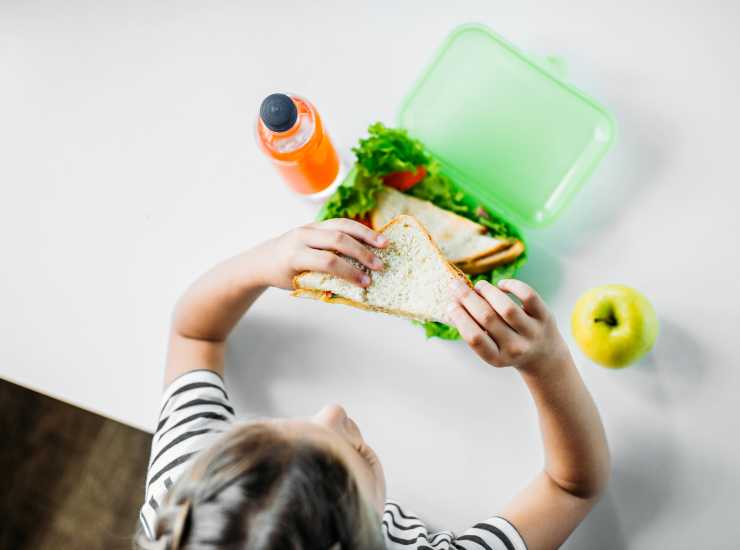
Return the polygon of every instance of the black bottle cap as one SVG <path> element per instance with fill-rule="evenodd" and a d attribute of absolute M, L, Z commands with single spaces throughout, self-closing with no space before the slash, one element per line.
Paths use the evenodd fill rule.
<path fill-rule="evenodd" d="M 275 93 L 266 97 L 263 101 L 260 108 L 260 117 L 266 127 L 275 132 L 283 132 L 293 127 L 297 119 L 297 109 L 295 104 L 289 96 L 281 93 Z"/>

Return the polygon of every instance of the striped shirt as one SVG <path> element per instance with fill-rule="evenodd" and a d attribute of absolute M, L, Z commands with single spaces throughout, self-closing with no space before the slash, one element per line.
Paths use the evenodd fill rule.
<path fill-rule="evenodd" d="M 235 418 L 223 381 L 217 374 L 206 370 L 195 370 L 182 375 L 169 385 L 163 395 L 159 419 L 153 439 L 147 476 L 145 500 L 140 513 L 140 522 L 147 536 L 152 540 L 156 514 L 167 492 L 187 467 L 191 459 L 200 451 L 210 446 L 219 435 L 230 428 Z M 526 545 L 514 527 L 503 518 L 495 517 L 479 523 L 459 535 L 447 530 L 430 531 L 418 517 L 393 500 L 387 500 L 382 519 L 382 528 L 388 550 L 526 550 Z"/>

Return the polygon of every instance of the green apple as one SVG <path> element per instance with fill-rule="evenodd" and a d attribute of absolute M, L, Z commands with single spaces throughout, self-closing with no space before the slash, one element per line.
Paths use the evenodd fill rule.
<path fill-rule="evenodd" d="M 576 303 L 572 314 L 571 325 L 573 336 L 584 353 L 594 361 L 606 367 L 613 368 L 625 367 L 639 359 L 652 348 L 658 333 L 658 323 L 654 309 L 644 295 L 632 288 L 621 285 L 606 285 L 591 289 L 583 294 Z"/>

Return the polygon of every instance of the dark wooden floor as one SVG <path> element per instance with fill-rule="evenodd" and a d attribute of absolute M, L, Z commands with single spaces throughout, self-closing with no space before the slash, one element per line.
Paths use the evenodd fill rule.
<path fill-rule="evenodd" d="M 139 507 L 143 498 L 143 487 L 151 435 L 4 381 L 0 381 L 0 550 L 24 550 L 129 549 Z"/>

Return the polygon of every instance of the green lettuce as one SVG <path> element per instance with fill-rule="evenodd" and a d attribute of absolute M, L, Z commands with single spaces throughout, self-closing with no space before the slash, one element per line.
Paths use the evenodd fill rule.
<path fill-rule="evenodd" d="M 368 137 L 360 140 L 358 146 L 352 149 L 356 156 L 358 165 L 367 173 L 377 176 L 383 176 L 394 172 L 415 171 L 419 165 L 428 166 L 431 160 L 423 145 L 417 140 L 409 138 L 405 130 L 388 128 L 379 122 L 368 126 Z"/>
<path fill-rule="evenodd" d="M 460 338 L 460 334 L 455 327 L 439 322 L 432 321 L 428 322 L 412 321 L 412 323 L 423 328 L 427 338 L 431 338 L 435 337 L 447 340 L 456 340 Z"/>
<path fill-rule="evenodd" d="M 318 215 L 318 220 L 323 220 L 342 217 L 353 219 L 362 218 L 376 206 L 376 195 L 383 187 L 382 179 L 371 175 L 356 166 L 350 172 L 345 179 L 324 204 Z"/>
<path fill-rule="evenodd" d="M 405 130 L 388 128 L 379 122 L 369 126 L 368 137 L 360 140 L 358 146 L 352 149 L 356 156 L 356 165 L 321 209 L 318 218 L 322 220 L 340 217 L 362 219 L 376 206 L 376 194 L 383 189 L 383 176 L 398 171 L 414 171 L 421 165 L 427 170 L 424 179 L 409 189 L 407 193 L 465 217 L 487 227 L 491 236 L 524 240 L 518 229 L 498 215 L 485 209 L 482 205 L 472 206 L 464 194 L 443 172 L 440 163 L 429 154 L 420 141 L 410 137 Z M 473 283 L 483 279 L 494 284 L 503 279 L 512 277 L 527 260 L 526 251 L 514 261 L 470 278 Z M 414 323 L 423 326 L 427 338 L 436 337 L 452 340 L 461 337 L 454 327 L 438 322 Z"/>

